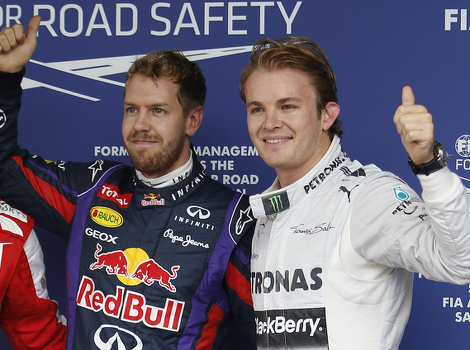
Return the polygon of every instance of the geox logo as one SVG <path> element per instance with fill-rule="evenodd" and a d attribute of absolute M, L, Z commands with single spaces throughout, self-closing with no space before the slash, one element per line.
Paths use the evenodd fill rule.
<path fill-rule="evenodd" d="M 283 211 L 288 209 L 290 206 L 289 200 L 288 199 L 287 192 L 282 192 L 271 196 L 263 197 L 262 201 L 266 215 L 272 215 Z"/>

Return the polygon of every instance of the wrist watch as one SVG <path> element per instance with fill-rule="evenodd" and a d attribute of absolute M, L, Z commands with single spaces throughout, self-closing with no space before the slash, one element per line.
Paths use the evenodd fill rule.
<path fill-rule="evenodd" d="M 436 141 L 434 145 L 434 158 L 430 161 L 426 163 L 418 165 L 413 162 L 409 156 L 408 159 L 408 163 L 412 171 L 415 175 L 422 174 L 427 176 L 432 173 L 440 169 L 444 168 L 447 164 L 448 158 L 447 153 L 441 143 Z"/>

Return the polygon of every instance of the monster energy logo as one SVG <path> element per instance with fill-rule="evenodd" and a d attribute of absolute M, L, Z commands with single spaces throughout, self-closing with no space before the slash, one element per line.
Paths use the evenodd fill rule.
<path fill-rule="evenodd" d="M 291 206 L 290 205 L 287 194 L 285 191 L 274 195 L 264 197 L 262 200 L 266 215 L 270 215 L 278 213 L 283 211 L 289 208 Z"/>
<path fill-rule="evenodd" d="M 283 204 L 281 199 L 281 195 L 274 195 L 276 196 L 269 197 L 268 200 L 270 201 L 274 211 L 277 212 L 283 210 Z"/>

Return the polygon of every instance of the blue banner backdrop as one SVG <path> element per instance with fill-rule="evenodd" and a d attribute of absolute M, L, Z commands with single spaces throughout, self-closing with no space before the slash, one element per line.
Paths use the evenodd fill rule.
<path fill-rule="evenodd" d="M 200 65 L 207 79 L 208 94 L 202 127 L 193 139 L 197 152 L 205 163 L 208 173 L 233 188 L 249 194 L 260 192 L 270 185 L 274 177 L 273 170 L 265 166 L 252 145 L 247 132 L 244 105 L 238 95 L 238 74 L 248 60 L 251 46 L 256 39 L 266 36 L 275 38 L 289 34 L 312 37 L 324 49 L 337 74 L 339 102 L 344 129 L 343 146 L 350 156 L 364 163 L 373 163 L 400 176 L 420 192 L 419 185 L 406 164 L 407 155 L 396 132 L 392 119 L 395 109 L 401 102 L 401 87 L 407 83 L 413 87 L 418 103 L 426 105 L 434 117 L 437 138 L 446 146 L 450 156 L 450 168 L 459 175 L 466 186 L 470 187 L 470 125 L 468 114 L 470 101 L 466 84 L 470 79 L 468 64 L 470 35 L 469 2 L 465 0 L 435 0 L 356 1 L 340 0 L 225 1 L 175 0 L 160 2 L 142 0 L 132 3 L 109 0 L 101 3 L 90 0 L 68 3 L 61 0 L 4 0 L 0 5 L 0 27 L 10 26 L 16 22 L 27 24 L 32 14 L 42 15 L 38 47 L 27 69 L 20 125 L 20 145 L 53 160 L 85 160 L 105 158 L 128 162 L 121 138 L 121 125 L 124 76 L 135 56 L 157 49 L 179 48 Z M 467 349 L 470 342 L 470 286 L 457 286 L 429 281 L 416 275 L 412 315 L 400 349 Z M 41 230 L 40 237 L 45 252 L 50 296 L 59 302 L 62 314 L 66 312 L 64 255 L 65 245 L 59 238 Z M 4 337 L 0 341 L 0 349 L 11 349 Z"/>

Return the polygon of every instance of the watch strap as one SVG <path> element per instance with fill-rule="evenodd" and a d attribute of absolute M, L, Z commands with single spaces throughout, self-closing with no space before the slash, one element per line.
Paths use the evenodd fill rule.
<path fill-rule="evenodd" d="M 434 153 L 435 157 L 430 161 L 426 163 L 417 165 L 412 161 L 410 157 L 408 157 L 408 163 L 412 171 L 415 175 L 422 174 L 427 176 L 432 173 L 440 169 L 444 168 L 447 164 L 447 155 L 443 148 L 442 144 L 438 142 L 435 142 L 434 149 Z"/>

